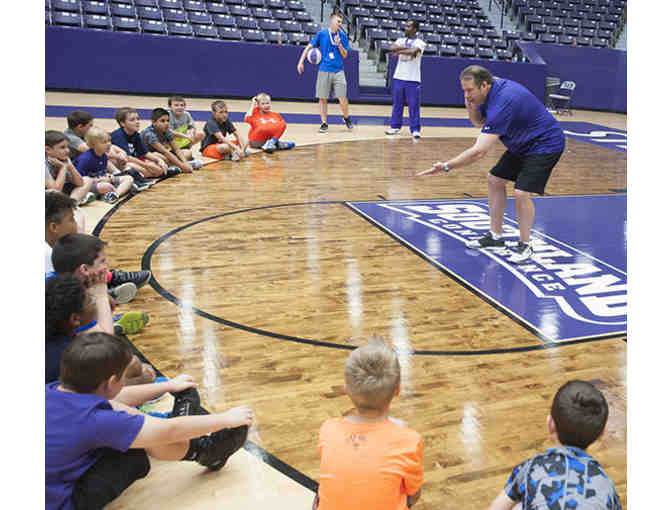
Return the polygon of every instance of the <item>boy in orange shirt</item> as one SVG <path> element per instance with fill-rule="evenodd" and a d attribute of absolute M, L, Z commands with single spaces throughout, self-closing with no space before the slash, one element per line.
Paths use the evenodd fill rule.
<path fill-rule="evenodd" d="M 423 475 L 422 461 L 423 447 L 420 435 L 399 420 L 389 417 L 389 408 L 392 400 L 400 392 L 400 364 L 394 351 L 383 339 L 374 337 L 363 346 L 353 351 L 346 361 L 345 374 L 345 390 L 356 408 L 356 413 L 345 417 L 328 419 L 322 425 L 319 436 L 319 449 L 321 457 L 319 489 L 313 506 L 315 510 L 343 510 L 353 508 L 372 510 L 406 510 L 415 504 L 420 497 Z"/>
<path fill-rule="evenodd" d="M 291 149 L 295 146 L 295 142 L 282 142 L 278 140 L 286 130 L 286 123 L 280 114 L 271 111 L 271 99 L 269 95 L 263 92 L 252 98 L 252 103 L 244 119 L 251 126 L 248 136 L 249 146 L 254 148 L 261 149 L 268 153 L 272 153 L 276 150 L 284 150 Z"/>

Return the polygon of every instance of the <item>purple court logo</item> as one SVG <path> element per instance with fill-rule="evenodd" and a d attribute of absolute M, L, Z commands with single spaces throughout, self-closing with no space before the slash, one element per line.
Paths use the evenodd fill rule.
<path fill-rule="evenodd" d="M 519 234 L 515 221 L 509 216 L 513 211 L 507 211 L 504 226 L 505 249 L 469 250 L 466 243 L 482 236 L 490 227 L 487 200 L 445 200 L 434 201 L 350 203 L 351 207 L 456 278 L 504 309 L 546 340 L 556 342 L 589 337 L 612 336 L 626 331 L 627 273 L 615 264 L 597 257 L 589 245 L 579 248 L 582 243 L 571 238 L 572 231 L 581 231 L 582 225 L 566 225 L 562 238 L 551 231 L 558 222 L 544 217 L 544 208 L 538 212 L 537 220 L 541 227 L 533 232 L 532 244 L 534 251 L 533 259 L 517 266 L 511 262 L 511 247 L 517 243 Z M 553 197 L 535 202 L 552 200 L 561 209 L 560 199 Z M 604 205 L 604 201 L 597 201 L 594 206 Z"/>

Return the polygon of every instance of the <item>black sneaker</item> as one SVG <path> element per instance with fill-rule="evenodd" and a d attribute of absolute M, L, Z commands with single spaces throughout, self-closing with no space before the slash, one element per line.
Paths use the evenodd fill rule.
<path fill-rule="evenodd" d="M 491 232 L 488 232 L 482 237 L 476 240 L 467 242 L 467 247 L 473 249 L 491 248 L 498 247 L 505 247 L 505 243 L 504 238 L 494 239 Z"/>
<path fill-rule="evenodd" d="M 118 201 L 120 197 L 119 196 L 116 192 L 112 191 L 110 191 L 105 194 L 102 198 L 103 201 L 109 204 L 113 204 L 117 202 Z"/>
<path fill-rule="evenodd" d="M 170 417 L 179 417 L 184 416 L 199 415 L 203 413 L 200 407 L 200 397 L 197 390 L 194 387 L 174 394 L 174 405 Z"/>
<path fill-rule="evenodd" d="M 166 177 L 173 177 L 182 173 L 181 169 L 179 167 L 175 166 L 169 166 L 166 173 Z"/>
<path fill-rule="evenodd" d="M 319 129 L 319 133 L 327 133 L 328 131 L 328 124 L 326 123 L 322 123 Z"/>
<path fill-rule="evenodd" d="M 195 461 L 213 471 L 218 471 L 225 465 L 229 458 L 245 444 L 249 430 L 247 426 L 242 426 L 231 429 L 223 429 L 209 435 L 197 439 L 197 453 Z"/>
<path fill-rule="evenodd" d="M 533 256 L 533 250 L 529 243 L 519 242 L 514 248 L 510 248 L 513 253 L 509 260 L 513 263 L 519 264 L 528 260 Z"/>
<path fill-rule="evenodd" d="M 112 278 L 108 285 L 112 287 L 116 287 L 129 282 L 134 284 L 138 289 L 145 285 L 150 279 L 153 274 L 149 271 L 144 270 L 142 271 L 134 271 L 130 272 L 115 270 L 110 270 L 112 274 Z"/>
<path fill-rule="evenodd" d="M 148 190 L 150 187 L 150 185 L 145 183 L 141 184 L 135 182 L 132 184 L 132 188 L 135 193 L 137 193 Z"/>
<path fill-rule="evenodd" d="M 348 130 L 352 130 L 354 127 L 350 117 L 344 117 L 344 122 Z"/>

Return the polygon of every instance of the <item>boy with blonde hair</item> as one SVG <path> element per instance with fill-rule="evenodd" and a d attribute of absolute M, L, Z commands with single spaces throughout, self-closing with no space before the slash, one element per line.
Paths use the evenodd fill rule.
<path fill-rule="evenodd" d="M 400 365 L 396 354 L 382 338 L 373 337 L 364 345 L 353 351 L 347 359 L 345 369 L 345 390 L 355 406 L 356 412 L 348 416 L 326 420 L 321 428 L 319 436 L 319 449 L 321 457 L 319 490 L 313 505 L 313 509 L 328 510 L 351 508 L 364 508 L 368 510 L 406 510 L 415 504 L 420 497 L 423 475 L 422 459 L 423 447 L 420 435 L 399 420 L 389 417 L 389 408 L 392 400 L 400 391 Z"/>
<path fill-rule="evenodd" d="M 246 123 L 250 124 L 250 130 L 248 134 L 248 139 L 250 147 L 261 149 L 268 153 L 272 153 L 276 150 L 282 150 L 291 149 L 295 146 L 295 142 L 289 142 L 279 141 L 279 139 L 284 133 L 286 129 L 286 123 L 280 114 L 271 111 L 271 97 L 266 93 L 262 92 L 253 97 L 250 107 L 244 119 Z"/>
<path fill-rule="evenodd" d="M 119 171 L 108 158 L 107 154 L 111 146 L 111 139 L 109 134 L 96 126 L 92 126 L 87 132 L 85 139 L 90 149 L 80 155 L 75 164 L 76 168 L 82 176 L 86 176 L 93 179 L 91 191 L 108 203 L 113 203 L 130 191 L 133 185 L 133 178 L 128 175 L 116 175 Z"/>

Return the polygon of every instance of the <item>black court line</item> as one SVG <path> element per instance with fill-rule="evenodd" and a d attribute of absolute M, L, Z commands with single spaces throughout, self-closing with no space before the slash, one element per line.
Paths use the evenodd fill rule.
<path fill-rule="evenodd" d="M 622 334 L 617 334 L 571 340 L 564 342 L 555 342 L 533 329 L 503 308 L 497 303 L 484 296 L 479 294 L 451 275 L 433 261 L 419 254 L 381 228 L 385 233 L 446 274 L 466 288 L 480 297 L 489 304 L 509 317 L 542 340 L 543 344 L 528 346 L 499 349 L 469 350 L 411 350 L 408 354 L 431 356 L 466 356 L 504 354 L 533 351 L 554 348 L 561 346 L 622 337 Z M 187 306 L 176 296 L 163 287 L 153 275 L 149 282 L 150 286 L 160 295 L 177 306 L 194 314 L 217 323 L 251 333 L 281 340 L 309 345 L 347 350 L 354 350 L 356 346 L 306 338 L 269 331 L 223 318 L 205 311 L 193 306 Z M 340 205 L 346 207 L 371 223 L 369 219 L 350 207 L 344 201 L 323 201 L 321 202 L 311 202 L 268 205 L 232 211 L 199 219 L 174 229 L 155 240 L 147 249 L 142 258 L 142 270 L 151 270 L 151 260 L 158 247 L 166 240 L 192 226 L 216 219 L 232 215 L 276 208 L 317 205 Z"/>
<path fill-rule="evenodd" d="M 255 443 L 247 439 L 243 448 L 251 454 L 271 467 L 275 469 L 305 488 L 315 493 L 317 492 L 319 484 L 313 479 L 286 463 Z M 138 194 L 127 195 L 127 196 L 120 200 L 101 218 L 92 231 L 92 235 L 98 236 L 108 221 L 119 208 Z M 143 362 L 150 364 L 160 378 L 165 376 L 137 347 L 129 338 L 125 337 L 139 356 Z M 207 409 L 203 408 L 208 413 Z"/>

